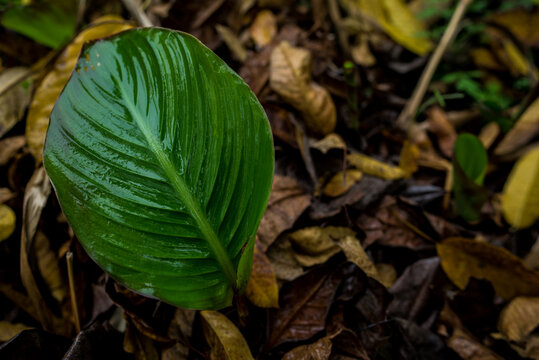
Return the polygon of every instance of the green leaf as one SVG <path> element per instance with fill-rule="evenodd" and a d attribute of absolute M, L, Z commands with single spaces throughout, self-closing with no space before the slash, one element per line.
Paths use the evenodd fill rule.
<path fill-rule="evenodd" d="M 488 197 L 488 191 L 482 186 L 485 174 L 487 163 L 487 154 L 480 140 L 472 134 L 460 134 L 455 143 L 453 161 L 453 189 L 455 197 L 456 209 L 458 215 L 469 221 L 474 221 L 479 218 L 481 207 Z"/>
<path fill-rule="evenodd" d="M 0 18 L 0 24 L 5 27 L 27 36 L 39 43 L 52 48 L 57 48 L 63 45 L 69 41 L 73 35 L 76 27 L 77 2 L 72 0 L 49 0 L 45 1 L 35 1 L 28 5 L 16 4 L 10 4 Z"/>
<path fill-rule="evenodd" d="M 217 309 L 230 305 L 234 291 L 242 291 L 249 276 L 254 236 L 267 203 L 272 182 L 274 161 L 271 130 L 263 109 L 246 84 L 218 57 L 195 38 L 187 34 L 166 29 L 146 28 L 127 31 L 85 47 L 70 79 L 53 110 L 44 150 L 44 164 L 54 186 L 63 209 L 77 236 L 92 258 L 121 283 L 140 293 L 186 308 Z"/>

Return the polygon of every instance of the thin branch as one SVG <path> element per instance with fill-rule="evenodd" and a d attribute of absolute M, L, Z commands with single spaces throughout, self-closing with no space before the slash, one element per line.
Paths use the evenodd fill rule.
<path fill-rule="evenodd" d="M 407 103 L 400 115 L 397 121 L 397 126 L 404 130 L 409 130 L 413 122 L 413 120 L 421 102 L 427 90 L 435 71 L 441 60 L 447 48 L 452 41 L 458 30 L 459 24 L 472 0 L 460 0 L 460 1 L 439 43 L 422 74 L 412 96 Z"/>
<path fill-rule="evenodd" d="M 133 18 L 143 27 L 149 27 L 153 26 L 152 22 L 149 19 L 145 13 L 135 2 L 135 0 L 122 0 L 122 2 Z"/>

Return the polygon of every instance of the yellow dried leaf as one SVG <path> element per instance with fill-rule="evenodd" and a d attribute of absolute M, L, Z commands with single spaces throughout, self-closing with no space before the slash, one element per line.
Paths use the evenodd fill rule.
<path fill-rule="evenodd" d="M 366 275 L 377 280 L 381 282 L 378 272 L 375 266 L 368 256 L 365 252 L 361 244 L 358 239 L 353 236 L 346 236 L 346 237 L 339 239 L 337 243 L 344 253 L 347 259 L 355 264 L 364 271 Z"/>
<path fill-rule="evenodd" d="M 489 20 L 506 28 L 511 31 L 520 42 L 528 46 L 539 46 L 539 28 L 537 25 L 539 21 L 539 8 L 535 7 L 532 9 L 521 7 L 516 8 L 516 9 L 500 13 L 494 14 Z"/>
<path fill-rule="evenodd" d="M 0 242 L 10 237 L 15 229 L 16 220 L 16 216 L 13 210 L 8 206 L 0 203 Z"/>
<path fill-rule="evenodd" d="M 232 322 L 224 315 L 216 311 L 200 311 L 202 317 L 204 334 L 211 349 L 210 358 L 213 360 L 230 360 L 243 359 L 247 360 L 253 358 L 248 345 L 242 334 Z"/>
<path fill-rule="evenodd" d="M 288 42 L 282 42 L 272 50 L 270 61 L 270 87 L 285 100 L 301 112 L 307 126 L 313 133 L 324 135 L 331 133 L 335 129 L 336 123 L 336 109 L 333 101 L 329 93 L 326 89 L 311 81 L 311 54 L 305 49 L 291 46 Z"/>
<path fill-rule="evenodd" d="M 466 288 L 470 277 L 487 280 L 491 282 L 497 294 L 506 299 L 511 299 L 517 296 L 532 296 L 539 295 L 539 273 L 525 266 L 521 259 L 502 248 L 486 243 L 463 238 L 449 238 L 436 245 L 441 261 L 442 268 L 451 281 L 461 289 Z"/>
<path fill-rule="evenodd" d="M 424 36 L 424 32 L 427 30 L 425 24 L 415 16 L 403 0 L 381 0 L 377 1 L 367 0 L 341 0 L 341 4 L 353 15 L 360 18 L 367 18 L 371 21 L 375 21 L 393 40 L 409 50 L 419 55 L 424 55 L 433 49 L 434 46 L 431 40 Z"/>
<path fill-rule="evenodd" d="M 296 250 L 294 255 L 298 262 L 304 266 L 311 266 L 323 263 L 341 250 L 334 242 L 346 236 L 355 236 L 355 232 L 349 228 L 343 227 L 328 226 L 324 228 L 318 227 L 311 227 L 299 230 L 288 235 Z"/>
<path fill-rule="evenodd" d="M 365 155 L 356 153 L 347 155 L 347 160 L 349 164 L 366 174 L 375 176 L 386 179 L 394 180 L 403 178 L 407 175 L 400 167 L 394 166 L 387 164 Z"/>
<path fill-rule="evenodd" d="M 26 137 L 30 151 L 38 163 L 42 161 L 42 154 L 46 133 L 48 127 L 50 114 L 55 103 L 73 71 L 81 49 L 84 43 L 101 38 L 132 28 L 133 26 L 119 18 L 114 16 L 107 16 L 98 19 L 76 37 L 65 49 L 56 61 L 52 70 L 43 79 L 36 91 L 28 113 L 26 127 Z"/>
<path fill-rule="evenodd" d="M 534 149 L 527 153 L 520 159 L 516 163 L 507 180 L 503 190 L 501 201 L 502 207 L 502 211 L 506 220 L 513 226 L 517 228 L 524 228 L 532 225 L 539 217 L 539 149 Z"/>
<path fill-rule="evenodd" d="M 33 328 L 31 327 L 21 323 L 15 323 L 15 324 L 5 321 L 0 321 L 0 342 L 6 342 L 24 330 L 31 329 Z"/>
<path fill-rule="evenodd" d="M 344 140 L 338 135 L 333 133 L 326 135 L 323 139 L 310 143 L 310 147 L 318 150 L 324 154 L 327 154 L 329 150 L 336 149 L 341 149 L 346 150 L 346 144 Z"/>
<path fill-rule="evenodd" d="M 406 140 L 401 151 L 400 157 L 399 166 L 405 174 L 407 178 L 411 177 L 418 169 L 419 150 L 418 146 L 414 144 L 407 140 Z"/>
<path fill-rule="evenodd" d="M 357 170 L 348 170 L 344 171 L 341 171 L 334 175 L 324 188 L 323 193 L 328 196 L 332 197 L 336 197 L 341 195 L 345 193 L 355 184 L 362 178 L 362 172 Z"/>
<path fill-rule="evenodd" d="M 277 26 L 276 19 L 273 13 L 269 10 L 263 10 L 258 13 L 253 22 L 249 28 L 249 32 L 251 37 L 258 47 L 262 47 L 270 43 L 273 38 L 277 32 Z"/>
<path fill-rule="evenodd" d="M 501 156 L 512 152 L 518 149 L 530 141 L 535 136 L 539 133 L 539 99 L 536 99 L 520 117 L 513 127 L 502 140 L 495 149 L 494 152 L 496 155 Z"/>
<path fill-rule="evenodd" d="M 539 324 L 539 297 L 517 297 L 510 302 L 501 312 L 498 322 L 498 330 L 508 339 L 512 341 L 519 342 L 524 341 Z"/>
<path fill-rule="evenodd" d="M 377 263 L 375 266 L 379 276 L 379 280 L 386 288 L 390 288 L 395 282 L 397 278 L 397 274 L 396 270 L 393 265 L 384 263 Z"/>
<path fill-rule="evenodd" d="M 279 291 L 275 272 L 269 260 L 262 250 L 257 240 L 254 250 L 253 266 L 250 278 L 246 288 L 246 297 L 255 305 L 262 308 L 279 308 Z"/>
<path fill-rule="evenodd" d="M 350 53 L 354 62 L 359 65 L 367 67 L 372 66 L 376 64 L 376 59 L 370 50 L 367 37 L 364 33 L 361 33 L 356 36 L 356 44 L 350 48 Z"/>

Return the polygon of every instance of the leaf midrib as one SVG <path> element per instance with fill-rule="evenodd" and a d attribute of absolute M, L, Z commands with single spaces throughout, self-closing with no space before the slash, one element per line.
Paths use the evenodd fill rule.
<path fill-rule="evenodd" d="M 228 281 L 233 288 L 236 284 L 236 274 L 232 263 L 226 251 L 197 200 L 194 197 L 186 183 L 172 163 L 158 141 L 152 133 L 139 110 L 127 94 L 121 82 L 116 78 L 113 79 L 119 89 L 128 110 L 144 136 L 152 152 L 159 162 L 166 175 L 171 182 L 172 186 L 180 199 L 186 207 L 190 215 L 194 218 L 204 237 L 214 254 L 218 262 L 224 271 Z"/>

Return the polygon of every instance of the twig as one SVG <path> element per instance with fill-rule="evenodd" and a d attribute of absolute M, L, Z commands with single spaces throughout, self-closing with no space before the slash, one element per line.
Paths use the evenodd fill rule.
<path fill-rule="evenodd" d="M 125 7 L 137 22 L 143 27 L 149 27 L 153 26 L 152 22 L 149 19 L 145 13 L 135 2 L 135 0 L 122 0 L 122 4 L 123 3 Z"/>
<path fill-rule="evenodd" d="M 436 69 L 441 60 L 444 53 L 456 34 L 459 24 L 472 0 L 460 0 L 454 13 L 450 20 L 449 24 L 420 78 L 418 83 L 410 99 L 399 116 L 397 122 L 397 126 L 404 130 L 409 130 L 411 126 L 417 110 L 425 94 Z"/>
<path fill-rule="evenodd" d="M 68 275 L 69 286 L 73 315 L 77 333 L 80 333 L 81 329 L 79 314 L 78 307 L 75 290 L 74 276 L 73 265 L 73 254 L 70 250 L 66 255 Z"/>

